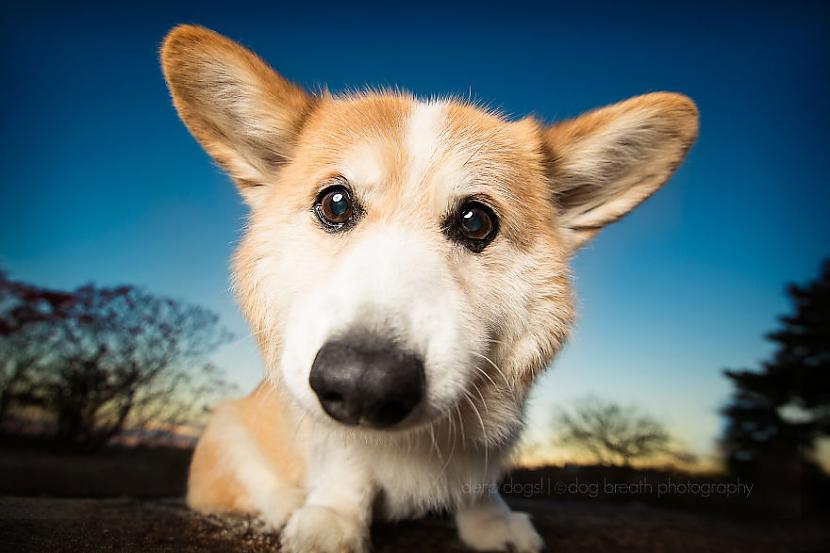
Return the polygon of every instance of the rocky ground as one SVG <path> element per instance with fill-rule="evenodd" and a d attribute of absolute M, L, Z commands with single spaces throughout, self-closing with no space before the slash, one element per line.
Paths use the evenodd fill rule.
<path fill-rule="evenodd" d="M 144 500 L 132 499 L 72 499 L 0 497 L 0 550 L 12 552 L 63 553 L 159 553 L 163 552 L 240 553 L 277 552 L 278 536 L 263 533 L 256 521 L 242 518 L 228 519 L 200 516 L 189 511 L 179 499 Z M 830 550 L 830 529 L 819 522 L 796 521 L 767 524 L 730 522 L 706 516 L 628 503 L 583 502 L 524 500 L 513 506 L 531 512 L 551 551 L 556 552 L 757 552 L 817 552 Z M 377 525 L 373 530 L 374 551 L 378 553 L 407 552 L 449 553 L 463 551 L 449 520 L 437 517 L 421 521 Z"/>

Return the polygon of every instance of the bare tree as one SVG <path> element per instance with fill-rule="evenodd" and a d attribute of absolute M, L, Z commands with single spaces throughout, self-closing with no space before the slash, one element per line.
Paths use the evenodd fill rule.
<path fill-rule="evenodd" d="M 676 457 L 687 456 L 674 450 L 672 437 L 658 420 L 634 407 L 621 405 L 589 396 L 577 401 L 571 411 L 562 411 L 555 417 L 555 426 L 558 432 L 558 442 L 590 453 L 598 463 L 606 465 L 621 465 L 628 466 L 633 461 L 653 458 L 659 455 L 667 454 Z"/>
<path fill-rule="evenodd" d="M 14 401 L 21 405 L 38 407 L 54 419 L 54 439 L 68 447 L 92 449 L 104 444 L 125 429 L 138 430 L 160 425 L 175 426 L 198 415 L 206 405 L 229 387 L 214 366 L 205 364 L 205 357 L 230 337 L 215 314 L 204 308 L 151 294 L 132 286 L 101 288 L 90 285 L 59 295 L 60 301 L 45 302 L 36 294 L 27 296 L 12 289 L 23 285 L 6 281 L 9 299 L 5 307 L 0 303 L 4 350 L 2 361 L 4 368 L 3 393 L 5 406 Z"/>
<path fill-rule="evenodd" d="M 9 279 L 5 272 L 0 271 L 0 353 L 0 423 L 2 423 L 15 400 L 25 398 L 31 389 L 33 373 L 43 360 L 44 353 L 49 351 L 54 339 L 49 323 L 58 320 L 72 304 L 71 294 L 48 289 Z"/>

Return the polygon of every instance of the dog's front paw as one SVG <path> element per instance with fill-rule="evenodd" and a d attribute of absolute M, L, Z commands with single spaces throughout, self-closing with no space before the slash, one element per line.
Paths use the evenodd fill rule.
<path fill-rule="evenodd" d="M 544 542 L 535 529 L 526 513 L 516 512 L 509 512 L 493 516 L 481 517 L 465 517 L 459 520 L 458 529 L 460 538 L 468 547 L 480 551 L 512 551 L 516 553 L 539 553 L 544 547 Z"/>
<path fill-rule="evenodd" d="M 316 506 L 306 506 L 294 512 L 290 518 L 282 534 L 282 548 L 285 553 L 364 553 L 368 551 L 368 529 L 365 523 L 356 518 L 348 516 L 328 507 Z"/>
<path fill-rule="evenodd" d="M 299 489 L 286 487 L 281 489 L 270 495 L 260 510 L 260 517 L 266 524 L 269 530 L 276 531 L 280 531 L 286 524 L 291 514 L 301 507 L 305 499 L 303 494 Z"/>

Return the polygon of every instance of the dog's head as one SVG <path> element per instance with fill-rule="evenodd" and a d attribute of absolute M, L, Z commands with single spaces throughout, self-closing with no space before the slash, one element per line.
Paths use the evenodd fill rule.
<path fill-rule="evenodd" d="M 247 232 L 234 261 L 238 296 L 265 355 L 270 377 L 310 413 L 347 424 L 392 429 L 412 428 L 440 418 L 460 406 L 490 401 L 487 410 L 516 413 L 534 376 L 549 363 L 567 335 L 573 316 L 568 262 L 574 251 L 607 224 L 619 219 L 654 192 L 668 179 L 697 135 L 697 113 L 694 104 L 682 95 L 663 93 L 640 96 L 549 127 L 530 117 L 513 122 L 457 99 L 421 101 L 399 92 L 370 92 L 343 96 L 311 95 L 283 78 L 247 49 L 202 27 L 182 26 L 169 33 L 162 50 L 163 67 L 178 113 L 196 138 L 237 184 L 251 211 Z"/>

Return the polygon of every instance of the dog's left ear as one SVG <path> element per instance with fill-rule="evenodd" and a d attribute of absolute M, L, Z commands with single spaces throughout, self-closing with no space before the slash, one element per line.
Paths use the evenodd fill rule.
<path fill-rule="evenodd" d="M 545 130 L 545 140 L 551 156 L 551 183 L 560 221 L 570 248 L 574 250 L 590 239 L 604 226 L 617 220 L 637 206 L 667 181 L 698 135 L 698 113 L 695 104 L 686 96 L 670 93 L 654 93 L 633 98 L 554 125 Z"/>
<path fill-rule="evenodd" d="M 163 71 L 179 115 L 194 136 L 204 148 L 234 180 L 247 202 L 255 206 L 262 190 L 274 181 L 276 172 L 289 158 L 303 123 L 313 107 L 314 101 L 303 89 L 285 79 L 249 50 L 235 42 L 206 28 L 192 25 L 182 25 L 173 29 L 165 38 L 161 53 Z"/>

